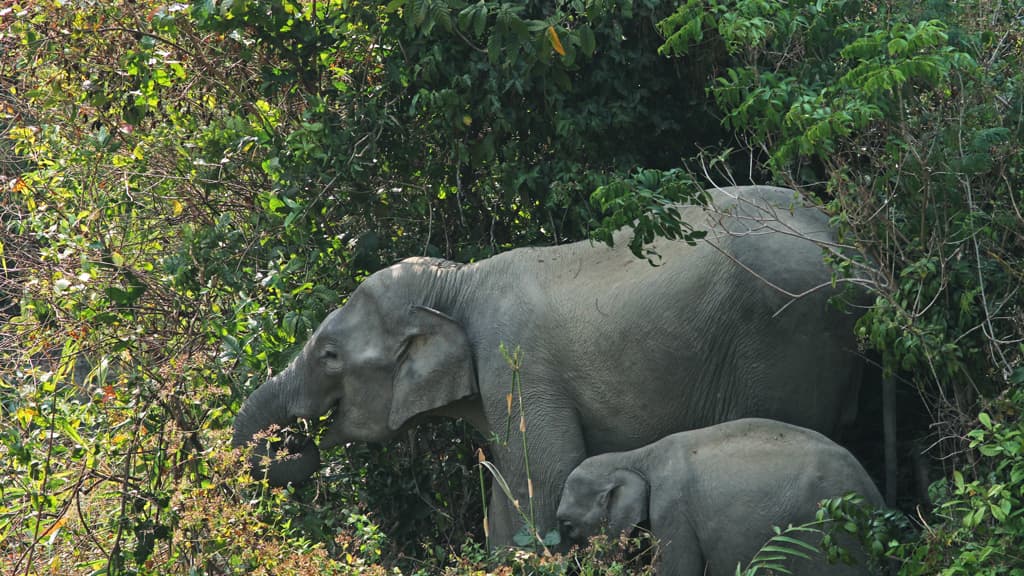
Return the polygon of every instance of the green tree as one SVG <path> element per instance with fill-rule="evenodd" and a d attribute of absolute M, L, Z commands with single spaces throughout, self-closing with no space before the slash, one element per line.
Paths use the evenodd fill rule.
<path fill-rule="evenodd" d="M 1024 382 L 1020 285 L 1024 243 L 1024 218 L 1021 214 L 1024 106 L 1020 20 L 1024 5 L 937 1 L 911 6 L 852 1 L 793 4 L 752 0 L 689 1 L 659 24 L 667 37 L 662 52 L 681 57 L 707 42 L 723 44 L 733 61 L 711 80 L 709 91 L 724 112 L 723 122 L 736 130 L 777 182 L 817 192 L 842 233 L 842 240 L 870 258 L 870 262 L 837 261 L 840 273 L 860 275 L 873 288 L 877 300 L 857 326 L 866 344 L 881 354 L 883 369 L 914 385 L 929 406 L 936 449 L 954 480 L 936 513 L 947 522 L 926 528 L 921 539 L 900 552 L 907 561 L 903 573 L 1017 573 L 1021 558 L 1002 550 L 1019 549 L 1024 535 L 1014 525 L 1003 490 L 1015 491 L 1022 483 L 1018 469 L 1019 444 L 996 432 L 1000 445 L 984 444 L 999 427 L 978 411 L 994 402 L 1019 407 L 1019 389 Z"/>

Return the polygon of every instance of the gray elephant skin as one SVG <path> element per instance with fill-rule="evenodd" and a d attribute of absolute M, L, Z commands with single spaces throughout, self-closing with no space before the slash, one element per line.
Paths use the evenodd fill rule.
<path fill-rule="evenodd" d="M 233 445 L 245 445 L 265 428 L 335 412 L 320 440 L 320 448 L 356 441 L 385 441 L 425 416 L 464 417 L 487 438 L 504 432 L 512 372 L 500 348 L 522 350 L 521 378 L 537 526 L 542 534 L 557 527 L 555 514 L 565 477 L 588 455 L 638 448 L 674 432 L 754 415 L 782 420 L 831 434 L 854 416 L 861 368 L 852 327 L 856 317 L 830 304 L 832 270 L 824 263 L 821 243 L 834 241 L 825 215 L 783 188 L 755 186 L 711 189 L 712 211 L 696 206 L 680 207 L 681 218 L 709 234 L 695 245 L 661 239 L 652 246 L 661 256 L 656 267 L 626 249 L 632 231 L 619 231 L 613 247 L 587 241 L 551 247 L 517 249 L 468 265 L 421 257 L 407 259 L 367 277 L 340 308 L 328 315 L 290 364 L 249 395 L 235 421 Z M 318 447 L 310 443 L 264 472 L 272 484 L 302 481 L 320 468 Z M 528 502 L 521 441 L 515 437 L 507 445 L 491 442 L 491 455 L 521 502 Z M 491 491 L 492 543 L 509 544 L 521 524 L 499 491 Z M 254 466 L 277 453 L 272 446 L 255 452 Z"/>
<path fill-rule="evenodd" d="M 661 553 L 656 569 L 660 576 L 733 576 L 738 565 L 746 565 L 773 534 L 772 526 L 800 525 L 814 520 L 819 501 L 853 492 L 862 495 L 866 504 L 881 508 L 883 499 L 868 474 L 848 451 L 815 431 L 771 420 L 750 418 L 674 434 L 642 448 L 626 452 L 601 454 L 587 459 L 568 476 L 557 515 L 568 537 L 579 542 L 604 530 L 615 536 L 648 521 L 651 534 L 659 541 Z M 859 549 L 851 551 L 860 564 L 830 564 L 820 555 L 809 560 L 791 559 L 782 563 L 795 575 L 847 576 L 870 574 Z M 845 538 L 838 541 L 849 549 L 854 539 Z M 795 535 L 815 545 L 809 534 Z"/>

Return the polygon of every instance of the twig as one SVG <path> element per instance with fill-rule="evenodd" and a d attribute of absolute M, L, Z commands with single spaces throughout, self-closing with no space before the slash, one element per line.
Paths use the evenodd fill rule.
<path fill-rule="evenodd" d="M 98 32 L 112 32 L 117 31 L 126 32 L 141 36 L 149 37 L 153 39 L 169 45 L 179 50 L 192 57 L 196 56 L 192 51 L 169 39 L 159 35 L 152 33 L 134 29 L 120 26 L 112 26 L 110 27 L 97 28 L 93 30 L 79 28 L 74 31 L 79 33 Z"/>

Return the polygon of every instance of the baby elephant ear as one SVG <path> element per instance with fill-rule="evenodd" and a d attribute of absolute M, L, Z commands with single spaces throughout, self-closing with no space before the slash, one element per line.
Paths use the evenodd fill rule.
<path fill-rule="evenodd" d="M 392 430 L 397 430 L 408 420 L 414 416 L 449 404 L 476 393 L 476 378 L 471 348 L 464 330 L 454 319 L 436 310 L 422 306 L 414 306 L 409 309 L 408 324 L 403 329 L 405 336 L 403 347 L 393 378 L 394 393 L 388 424 Z"/>
<path fill-rule="evenodd" d="M 635 471 L 626 469 L 617 469 L 612 476 L 614 485 L 608 498 L 608 533 L 610 537 L 616 537 L 624 532 L 631 533 L 636 526 L 648 519 L 649 486 L 645 478 Z"/>

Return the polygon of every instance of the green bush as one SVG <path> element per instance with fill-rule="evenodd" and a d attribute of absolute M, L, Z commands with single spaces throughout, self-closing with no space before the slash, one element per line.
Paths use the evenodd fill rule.
<path fill-rule="evenodd" d="M 906 560 L 902 574 L 912 575 L 941 574 L 1016 575 L 1024 571 L 1024 558 L 1020 553 L 1024 548 L 1024 424 L 1020 417 L 1024 406 L 1024 390 L 1016 389 L 1010 396 L 996 400 L 991 406 L 992 412 L 979 412 L 977 426 L 967 434 L 972 456 L 969 470 L 953 470 L 952 478 L 938 481 L 935 487 L 937 494 L 934 521 L 922 527 L 920 540 L 908 543 L 899 552 Z"/>

